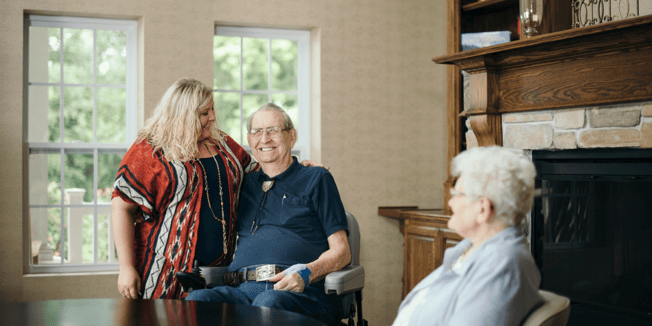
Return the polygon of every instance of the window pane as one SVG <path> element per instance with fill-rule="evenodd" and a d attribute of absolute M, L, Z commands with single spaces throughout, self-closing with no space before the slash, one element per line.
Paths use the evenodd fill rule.
<path fill-rule="evenodd" d="M 127 41 L 135 30 L 135 23 L 116 20 L 106 25 L 104 20 L 67 18 L 53 19 L 27 15 L 25 23 L 49 27 L 30 27 L 26 30 L 28 81 L 26 110 L 27 128 L 25 141 L 29 143 L 28 171 L 30 215 L 29 220 L 31 239 L 35 241 L 27 252 L 35 253 L 34 257 L 26 257 L 40 268 L 30 268 L 29 272 L 64 272 L 78 270 L 72 264 L 113 263 L 117 261 L 110 230 L 111 205 L 110 200 L 114 180 L 119 164 L 127 149 L 99 149 L 97 143 L 119 144 L 117 148 L 127 147 L 127 137 L 136 130 L 126 130 L 136 125 L 129 122 L 127 110 L 137 106 L 127 103 L 127 89 L 132 86 L 134 70 L 127 70 L 127 55 L 135 51 Z M 125 30 L 111 30 L 117 25 L 123 26 Z M 89 266 L 82 270 L 96 270 Z M 73 23 L 74 28 L 63 27 Z M 72 147 L 64 151 L 61 146 Z"/>
<path fill-rule="evenodd" d="M 288 40 L 272 40 L 272 90 L 297 91 L 298 58 L 297 42 Z"/>
<path fill-rule="evenodd" d="M 30 205 L 40 205 L 57 204 L 61 203 L 60 173 L 61 167 L 60 154 L 29 154 L 29 199 Z"/>
<path fill-rule="evenodd" d="M 268 94 L 243 94 L 244 121 L 242 125 L 242 129 L 246 131 L 246 119 L 255 111 L 262 106 L 268 103 Z"/>
<path fill-rule="evenodd" d="M 127 139 L 126 132 L 126 90 L 121 88 L 98 88 L 97 93 L 97 141 L 105 143 L 125 143 Z M 90 135 L 92 138 L 92 128 Z"/>
<path fill-rule="evenodd" d="M 122 31 L 112 30 L 97 30 L 97 72 L 97 82 L 100 84 L 126 84 L 126 33 Z"/>
<path fill-rule="evenodd" d="M 93 31 L 86 29 L 74 29 L 64 28 L 64 40 L 63 44 L 64 48 L 64 83 L 75 84 L 83 83 L 84 84 L 89 84 L 93 82 Z"/>
<path fill-rule="evenodd" d="M 214 46 L 213 50 L 214 62 L 214 88 L 224 90 L 240 90 L 240 38 L 236 37 L 214 36 Z"/>
<path fill-rule="evenodd" d="M 97 254 L 98 262 L 109 262 L 109 246 L 113 247 L 113 243 L 109 243 L 110 240 L 109 235 L 110 206 L 101 206 L 97 208 L 99 213 L 97 220 Z M 89 213 L 82 216 L 82 236 L 81 240 L 82 244 L 82 254 L 81 259 L 82 263 L 93 263 L 95 262 L 93 241 L 95 224 L 94 223 L 93 214 Z M 112 262 L 117 261 L 114 256 Z"/>
<path fill-rule="evenodd" d="M 30 219 L 31 245 L 32 260 L 36 265 L 60 263 L 60 242 L 61 208 L 30 208 Z"/>
<path fill-rule="evenodd" d="M 299 120 L 299 113 L 297 95 L 291 94 L 273 94 L 272 99 L 273 103 L 279 106 L 285 110 L 291 118 L 295 128 L 298 130 L 300 121 Z"/>
<path fill-rule="evenodd" d="M 65 188 L 67 203 L 74 205 L 79 205 L 84 202 L 88 203 L 93 202 L 93 158 L 93 154 L 65 154 L 65 161 L 64 175 L 65 179 Z"/>
<path fill-rule="evenodd" d="M 28 142 L 60 142 L 60 87 L 38 86 L 29 86 L 28 95 Z"/>
<path fill-rule="evenodd" d="M 93 246 L 93 231 L 94 227 L 93 214 L 84 214 L 82 217 L 82 263 L 94 263 Z M 75 211 L 72 208 L 71 211 Z M 77 216 L 73 218 L 78 218 Z"/>
<path fill-rule="evenodd" d="M 237 142 L 243 146 L 240 126 L 239 93 L 225 93 L 215 92 L 214 95 L 215 107 L 219 128 L 233 138 Z"/>
<path fill-rule="evenodd" d="M 244 90 L 268 90 L 269 63 L 268 56 L 269 47 L 268 40 L 266 39 L 243 38 L 243 49 L 244 61 L 243 65 L 244 81 Z"/>
<path fill-rule="evenodd" d="M 64 90 L 64 142 L 72 142 L 76 141 L 89 142 L 93 142 L 93 93 L 92 88 L 84 87 L 66 87 Z"/>
<path fill-rule="evenodd" d="M 99 214 L 97 227 L 98 227 L 97 233 L 98 237 L 98 262 L 104 263 L 109 262 L 117 262 L 117 258 L 115 252 L 114 246 L 112 242 L 112 237 L 110 231 L 110 207 L 107 207 L 109 213 L 105 214 Z M 110 253 L 113 256 L 109 259 Z"/>
<path fill-rule="evenodd" d="M 104 153 L 100 152 L 98 159 L 98 188 L 97 192 L 98 196 L 98 203 L 105 203 L 110 204 L 113 186 L 119 165 L 125 153 L 118 154 L 114 153 Z"/>
<path fill-rule="evenodd" d="M 29 82 L 33 82 L 44 83 L 49 82 L 56 83 L 60 81 L 60 58 L 59 54 L 60 46 L 60 28 L 35 27 L 31 26 L 29 30 Z"/>

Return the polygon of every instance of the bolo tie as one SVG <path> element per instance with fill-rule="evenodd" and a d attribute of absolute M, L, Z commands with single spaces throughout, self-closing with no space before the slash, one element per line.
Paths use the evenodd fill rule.
<path fill-rule="evenodd" d="M 258 206 L 258 208 L 255 220 L 252 223 L 250 230 L 252 232 L 252 236 L 255 233 L 259 226 L 264 212 L 264 207 L 268 194 L 267 192 L 273 187 L 274 183 L 275 180 L 267 180 L 269 181 L 264 181 L 262 185 L 262 189 L 264 193 Z"/>

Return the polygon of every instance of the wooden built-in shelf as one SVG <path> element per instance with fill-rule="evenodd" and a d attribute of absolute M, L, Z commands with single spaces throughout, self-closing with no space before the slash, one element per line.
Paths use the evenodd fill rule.
<path fill-rule="evenodd" d="M 380 206 L 378 209 L 378 215 L 397 219 L 400 221 L 399 230 L 403 234 L 404 228 L 405 220 L 410 219 L 424 221 L 437 222 L 446 225 L 449 218 L 444 209 L 419 209 L 418 206 Z"/>
<path fill-rule="evenodd" d="M 460 33 L 500 30 L 510 30 L 514 36 L 516 23 L 502 24 L 506 18 L 517 19 L 519 6 L 503 6 L 510 1 L 500 2 L 487 1 L 470 3 L 459 0 L 448 0 L 448 34 L 447 55 L 432 58 L 434 62 L 449 65 L 447 72 L 447 160 L 449 170 L 451 160 L 460 152 L 465 150 L 466 116 L 479 146 L 502 145 L 502 128 L 501 113 L 583 107 L 652 100 L 652 15 L 643 16 L 571 30 L 572 16 L 567 0 L 549 0 L 540 31 L 541 35 L 483 48 L 461 52 Z M 460 70 L 468 71 L 471 91 L 465 94 Z M 448 177 L 444 185 L 444 202 L 448 201 L 448 190 L 453 187 L 453 180 L 448 169 Z"/>
<path fill-rule="evenodd" d="M 436 63 L 453 64 L 470 74 L 471 87 L 470 108 L 463 112 L 462 116 L 468 116 L 610 104 L 626 102 L 652 100 L 652 15 L 557 32 L 488 47 L 432 58 Z"/>
<path fill-rule="evenodd" d="M 404 210 L 401 214 L 401 218 L 406 219 L 418 220 L 431 221 L 436 221 L 441 223 L 446 224 L 450 218 L 450 216 L 445 214 L 444 209 L 418 209 L 414 210 Z"/>
<path fill-rule="evenodd" d="M 403 219 L 402 213 L 405 211 L 409 211 L 418 210 L 418 206 L 382 206 L 378 207 L 378 215 L 386 217 L 396 218 L 399 219 Z"/>
<path fill-rule="evenodd" d="M 519 2 L 518 0 L 480 0 L 470 3 L 466 4 L 462 6 L 462 11 L 466 12 L 471 11 L 482 8 L 493 7 L 501 7 L 514 6 L 518 6 Z"/>
<path fill-rule="evenodd" d="M 424 219 L 433 220 L 437 220 L 447 222 L 450 216 L 445 214 L 443 209 L 419 209 L 418 206 L 379 206 L 378 209 L 378 215 L 386 217 L 394 218 L 404 220 L 408 218 Z"/>

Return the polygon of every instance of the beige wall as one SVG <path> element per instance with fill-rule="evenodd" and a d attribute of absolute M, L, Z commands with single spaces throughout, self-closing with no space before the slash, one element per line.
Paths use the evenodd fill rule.
<path fill-rule="evenodd" d="M 23 12 L 54 13 L 95 17 L 135 18 L 139 20 L 139 102 L 142 110 L 141 119 L 146 118 L 166 88 L 175 80 L 184 76 L 191 76 L 210 84 L 212 80 L 212 37 L 215 24 L 225 24 L 310 29 L 317 52 L 313 53 L 313 100 L 315 115 L 312 124 L 318 136 L 315 157 L 331 168 L 346 208 L 358 218 L 362 231 L 361 259 L 366 271 L 364 302 L 365 317 L 374 325 L 389 325 L 400 302 L 403 252 L 403 242 L 397 222 L 377 215 L 377 207 L 384 205 L 417 205 L 423 207 L 442 207 L 442 184 L 445 178 L 445 68 L 431 62 L 431 58 L 445 53 L 445 0 L 318 0 L 183 0 L 92 0 L 74 1 L 0 0 L 0 153 L 0 191 L 0 240 L 0 263 L 4 269 L 0 281 L 0 301 L 20 301 L 68 298 L 117 297 L 116 273 L 99 274 L 30 276 L 23 273 L 24 193 L 26 189 L 24 150 L 22 141 L 23 123 Z"/>

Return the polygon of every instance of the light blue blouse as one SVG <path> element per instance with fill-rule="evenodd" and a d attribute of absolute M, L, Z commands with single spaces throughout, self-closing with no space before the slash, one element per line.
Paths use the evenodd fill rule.
<path fill-rule="evenodd" d="M 394 325 L 518 325 L 535 306 L 543 301 L 538 292 L 541 279 L 540 274 L 530 253 L 527 241 L 521 232 L 516 227 L 509 227 L 492 237 L 468 256 L 458 270 L 451 269 L 456 260 L 471 244 L 469 240 L 465 239 L 455 246 L 445 251 L 443 264 L 424 279 L 409 293 L 401 304 Z"/>

